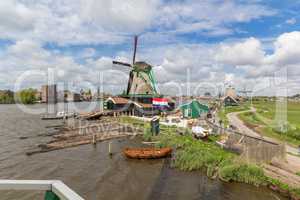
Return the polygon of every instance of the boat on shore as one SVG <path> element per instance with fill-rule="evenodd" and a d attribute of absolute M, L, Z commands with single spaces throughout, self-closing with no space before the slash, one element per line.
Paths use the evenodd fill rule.
<path fill-rule="evenodd" d="M 41 117 L 42 120 L 56 120 L 72 118 L 76 117 L 78 115 L 74 112 L 68 112 L 60 111 L 59 113 L 58 111 L 56 115 L 46 115 Z"/>
<path fill-rule="evenodd" d="M 129 158 L 138 159 L 156 159 L 163 158 L 169 156 L 172 152 L 172 148 L 167 147 L 165 148 L 127 148 L 123 150 L 124 155 Z"/>

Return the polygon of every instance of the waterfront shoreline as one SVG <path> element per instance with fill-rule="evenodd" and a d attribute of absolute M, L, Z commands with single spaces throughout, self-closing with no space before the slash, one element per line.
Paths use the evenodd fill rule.
<path fill-rule="evenodd" d="M 284 196 L 286 196 L 294 200 L 300 200 L 300 188 L 295 188 L 291 187 L 287 184 L 283 183 L 275 178 L 269 177 L 265 174 L 262 167 L 255 164 L 249 164 L 241 160 L 236 156 L 231 153 L 226 153 L 214 144 L 204 144 L 205 142 L 195 140 L 190 136 L 183 136 L 173 133 L 177 130 L 173 127 L 169 128 L 163 126 L 160 136 L 149 137 L 149 132 L 145 131 L 146 138 L 160 142 L 159 146 L 172 146 L 175 150 L 175 154 L 173 158 L 173 166 L 184 171 L 205 170 L 208 177 L 218 178 L 223 181 L 229 182 L 233 181 L 238 182 L 251 184 L 257 186 L 266 186 L 270 189 Z M 199 156 L 199 151 L 202 151 L 200 143 L 203 143 L 206 154 L 210 151 L 212 157 L 202 160 Z M 126 117 L 124 118 L 127 123 L 131 123 L 135 125 L 139 124 L 138 119 L 131 119 Z M 220 167 L 228 173 L 233 173 L 228 177 L 224 178 L 222 174 L 220 176 Z M 215 158 L 215 162 L 219 162 L 218 164 L 214 163 L 211 166 L 210 162 Z M 232 163 L 227 160 L 237 159 L 237 161 Z M 190 154 L 197 152 L 198 153 L 194 156 Z M 217 157 L 219 154 L 224 154 L 225 155 Z M 145 122 L 139 121 L 142 125 Z M 198 146 L 193 149 L 193 145 Z M 196 164 L 196 159 L 200 159 Z M 231 168 L 229 172 L 227 168 Z M 204 155 L 203 151 L 202 157 Z"/>

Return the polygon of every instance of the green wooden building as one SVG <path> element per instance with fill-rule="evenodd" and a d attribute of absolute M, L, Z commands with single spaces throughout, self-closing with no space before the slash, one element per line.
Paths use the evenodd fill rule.
<path fill-rule="evenodd" d="M 191 102 L 184 104 L 179 107 L 182 113 L 183 117 L 188 118 L 194 118 L 192 119 L 198 118 L 204 114 L 207 114 L 209 111 L 209 107 L 206 105 L 202 104 L 198 101 L 196 100 L 192 100 Z"/>

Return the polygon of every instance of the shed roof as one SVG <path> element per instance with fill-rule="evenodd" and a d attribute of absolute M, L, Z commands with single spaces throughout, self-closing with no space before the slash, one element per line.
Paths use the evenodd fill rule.
<path fill-rule="evenodd" d="M 232 96 L 228 95 L 223 97 L 222 96 L 222 100 L 223 102 L 226 98 L 230 98 L 236 103 L 238 103 L 237 98 L 236 98 Z"/>
<path fill-rule="evenodd" d="M 108 102 L 106 101 L 111 101 L 115 104 L 125 104 L 129 103 L 129 99 L 128 99 L 121 97 L 110 97 L 105 101 Z"/>
<path fill-rule="evenodd" d="M 199 106 L 201 106 L 203 109 L 204 107 L 207 108 L 208 111 L 209 107 L 207 105 L 203 104 L 198 101 L 194 99 L 193 100 L 187 103 L 183 104 L 179 106 L 180 108 L 191 105 L 191 104 Z"/>
<path fill-rule="evenodd" d="M 121 97 L 110 97 L 105 101 L 108 102 L 106 101 L 111 101 L 115 104 L 133 104 L 138 107 L 141 108 L 152 108 L 152 104 L 141 103 L 139 102 L 133 101 L 129 99 Z"/>

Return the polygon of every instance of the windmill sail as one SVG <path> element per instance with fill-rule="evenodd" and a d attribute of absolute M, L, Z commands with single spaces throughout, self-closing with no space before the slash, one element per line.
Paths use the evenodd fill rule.
<path fill-rule="evenodd" d="M 153 71 L 152 70 L 152 66 L 148 64 L 145 62 L 137 62 L 135 61 L 136 57 L 137 45 L 138 38 L 136 35 L 134 38 L 134 48 L 132 64 L 117 61 L 113 61 L 113 64 L 121 65 L 129 67 L 133 68 L 132 69 L 129 74 L 129 78 L 127 88 L 127 92 L 126 94 L 131 96 L 138 95 L 157 95 L 156 83 L 154 77 Z"/>
<path fill-rule="evenodd" d="M 135 62 L 137 47 L 138 38 L 136 35 L 134 38 L 134 48 L 133 61 L 132 63 L 134 64 Z"/>

